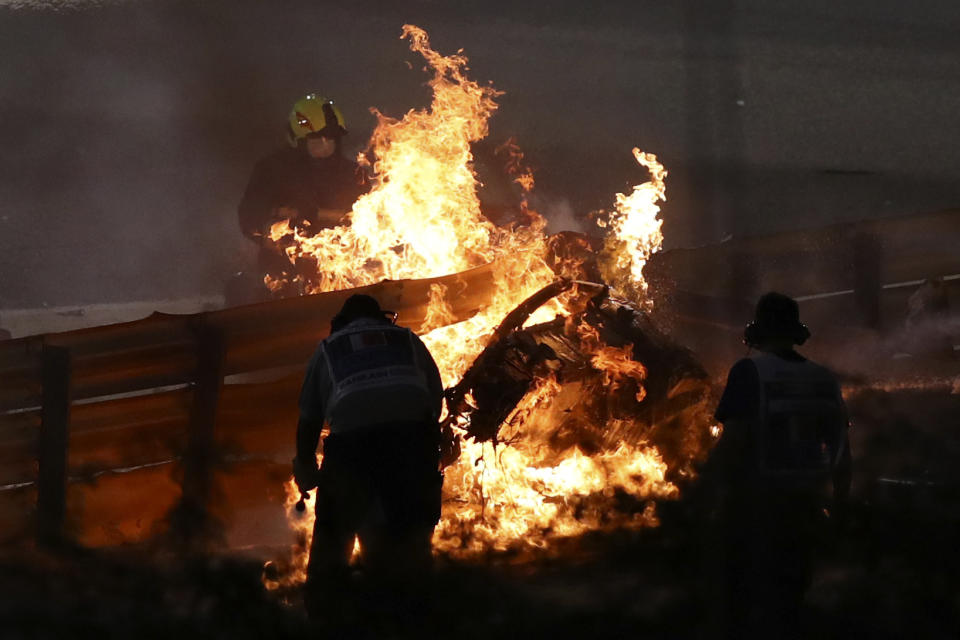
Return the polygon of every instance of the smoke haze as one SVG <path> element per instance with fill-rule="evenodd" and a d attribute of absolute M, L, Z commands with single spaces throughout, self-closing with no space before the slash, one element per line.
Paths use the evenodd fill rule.
<path fill-rule="evenodd" d="M 315 89 L 335 97 L 347 116 L 352 150 L 362 148 L 374 124 L 371 105 L 392 116 L 427 104 L 421 64 L 398 39 L 404 21 L 425 27 L 442 53 L 464 48 L 474 77 L 506 91 L 492 124 L 491 139 L 516 138 L 536 172 L 538 189 L 553 229 L 577 228 L 588 211 L 611 206 L 613 195 L 646 178 L 628 154 L 633 145 L 658 154 L 670 172 L 664 229 L 667 246 L 693 245 L 741 235 L 954 206 L 960 201 L 960 158 L 952 132 L 960 102 L 960 10 L 954 2 L 886 3 L 778 2 L 614 2 L 566 7 L 550 3 L 366 3 L 355 8 L 301 0 L 289 2 L 148 0 L 137 2 L 1 2 L 0 17 L 0 308 L 166 298 L 219 292 L 230 274 L 251 264 L 253 250 L 237 229 L 235 209 L 254 161 L 283 143 L 283 119 L 294 98 Z"/>

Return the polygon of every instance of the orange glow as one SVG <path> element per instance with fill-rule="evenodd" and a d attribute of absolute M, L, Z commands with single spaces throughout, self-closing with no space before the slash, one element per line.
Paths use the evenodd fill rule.
<path fill-rule="evenodd" d="M 275 224 L 270 238 L 287 243 L 289 257 L 309 256 L 317 259 L 319 274 L 306 285 L 308 293 L 356 287 L 390 279 L 434 277 L 493 262 L 496 287 L 492 303 L 469 320 L 444 327 L 452 315 L 442 286 L 431 288 L 429 312 L 420 333 L 439 366 L 446 388 L 454 385 L 474 361 L 503 317 L 525 299 L 557 278 L 546 262 L 545 219 L 528 209 L 529 225 L 499 229 L 481 215 L 469 145 L 486 136 L 499 92 L 465 77 L 467 59 L 461 54 L 443 56 L 431 49 L 425 31 L 406 24 L 402 37 L 424 58 L 432 75 L 433 99 L 428 109 L 413 109 L 397 120 L 375 111 L 378 123 L 370 141 L 374 188 L 355 203 L 343 226 L 325 229 L 310 237 L 284 223 Z M 589 455 L 576 446 L 557 451 L 551 443 L 563 407 L 575 401 L 577 388 L 548 377 L 537 381 L 502 425 L 499 445 L 463 439 L 460 459 L 446 470 L 443 513 L 433 541 L 436 551 L 461 556 L 515 547 L 547 547 L 552 539 L 610 526 L 649 526 L 657 523 L 651 502 L 635 513 L 616 516 L 604 504 L 618 491 L 642 500 L 676 496 L 677 488 L 665 479 L 667 468 L 655 446 L 644 442 L 626 443 Z M 631 196 L 617 196 L 617 211 L 608 224 L 625 256 L 612 262 L 614 282 L 642 283 L 641 265 L 660 245 L 659 224 L 646 219 L 664 194 L 664 172 L 653 156 L 634 152 L 639 162 L 650 168 L 655 182 L 637 186 Z M 595 331 L 586 326 L 580 334 L 583 351 L 611 388 L 629 382 L 637 385 L 636 401 L 643 401 L 646 367 L 631 359 L 631 347 L 606 346 Z M 528 320 L 527 326 L 567 314 L 568 298 L 561 296 L 540 307 Z M 288 513 L 297 531 L 312 531 L 313 513 L 300 518 L 289 510 L 300 494 L 289 485 Z M 525 190 L 533 186 L 533 176 L 523 165 L 514 144 L 510 151 L 517 181 Z M 305 559 L 292 563 L 291 584 L 304 579 Z"/>
<path fill-rule="evenodd" d="M 638 163 L 650 171 L 651 181 L 635 186 L 630 194 L 617 193 L 615 211 L 597 221 L 600 226 L 610 230 L 604 249 L 604 258 L 601 262 L 601 270 L 607 282 L 635 299 L 642 300 L 647 292 L 647 284 L 642 274 L 642 270 L 650 256 L 661 248 L 663 237 L 661 231 L 662 220 L 658 218 L 660 208 L 657 203 L 666 200 L 665 180 L 668 173 L 654 155 L 634 148 L 632 152 Z"/>

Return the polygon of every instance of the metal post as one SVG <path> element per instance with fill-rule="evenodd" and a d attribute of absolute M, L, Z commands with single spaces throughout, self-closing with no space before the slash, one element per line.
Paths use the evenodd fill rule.
<path fill-rule="evenodd" d="M 182 499 L 175 511 L 173 522 L 175 532 L 187 546 L 208 542 L 215 535 L 208 510 L 213 491 L 213 483 L 216 459 L 215 426 L 225 369 L 225 338 L 222 329 L 203 324 L 196 328 L 198 364 L 196 381 L 191 410 L 188 439 L 183 461 Z"/>
<path fill-rule="evenodd" d="M 37 509 L 38 541 L 42 544 L 54 545 L 63 541 L 66 504 L 67 476 L 67 458 L 71 397 L 71 355 L 67 348 L 44 344 L 42 354 L 42 413 L 39 444 Z"/>

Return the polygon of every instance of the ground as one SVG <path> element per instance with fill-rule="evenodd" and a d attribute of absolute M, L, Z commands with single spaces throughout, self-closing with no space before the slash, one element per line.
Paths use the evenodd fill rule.
<path fill-rule="evenodd" d="M 268 592 L 261 585 L 262 561 L 224 551 L 187 558 L 152 547 L 62 551 L 6 550 L 0 557 L 0 616 L 4 637 L 168 637 L 177 633 L 200 637 L 417 637 L 493 638 L 498 637 L 712 637 L 716 594 L 708 577 L 716 559 L 709 520 L 701 519 L 689 501 L 661 504 L 661 528 L 589 535 L 533 557 L 503 554 L 469 562 L 439 559 L 428 604 L 414 612 L 410 599 L 373 598 L 368 590 L 361 599 L 337 603 L 333 613 L 317 620 L 307 617 L 297 592 Z M 942 391 L 872 389 L 855 394 L 848 400 L 860 433 L 853 437 L 857 475 L 853 502 L 832 527 L 821 548 L 819 570 L 807 597 L 808 637 L 952 638 L 960 622 L 960 515 L 955 449 L 958 435 L 943 419 L 960 411 L 960 395 Z"/>
<path fill-rule="evenodd" d="M 697 541 L 666 524 L 660 531 L 588 537 L 556 557 L 521 562 L 503 557 L 484 563 L 439 563 L 431 602 L 419 613 L 386 600 L 338 603 L 335 615 L 313 621 L 307 617 L 296 593 L 272 594 L 261 588 L 259 563 L 218 554 L 186 562 L 131 549 L 53 555 L 37 553 L 3 558 L 0 582 L 5 637 L 166 637 L 179 633 L 199 637 L 362 637 L 457 637 L 461 638 L 522 637 L 712 637 L 710 594 L 703 582 L 704 555 Z M 873 520 L 892 535 L 863 537 L 862 521 L 838 534 L 808 597 L 810 637 L 948 638 L 960 620 L 955 584 L 960 554 L 939 527 Z"/>

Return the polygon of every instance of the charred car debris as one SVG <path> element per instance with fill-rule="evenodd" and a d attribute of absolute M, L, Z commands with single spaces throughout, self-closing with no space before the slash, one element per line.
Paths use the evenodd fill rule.
<path fill-rule="evenodd" d="M 563 275 L 525 300 L 503 318 L 487 345 L 459 382 L 446 391 L 448 415 L 442 426 L 446 441 L 445 460 L 455 460 L 460 450 L 452 429 L 457 424 L 466 425 L 465 436 L 480 442 L 504 442 L 502 433 L 522 399 L 542 380 L 553 379 L 562 389 L 554 404 L 550 449 L 560 453 L 576 446 L 589 455 L 616 449 L 619 444 L 649 442 L 657 446 L 674 481 L 690 470 L 690 462 L 710 448 L 709 409 L 714 397 L 709 375 L 690 350 L 676 343 L 658 324 L 654 316 L 635 302 L 622 298 L 606 284 L 570 278 L 566 275 L 599 277 L 599 270 L 588 259 L 591 240 L 583 235 L 566 232 L 550 239 L 552 267 Z M 611 381 L 609 372 L 596 364 L 597 349 L 616 349 L 625 355 L 624 374 Z M 536 310 L 561 295 L 570 313 L 533 326 L 523 326 Z"/>

